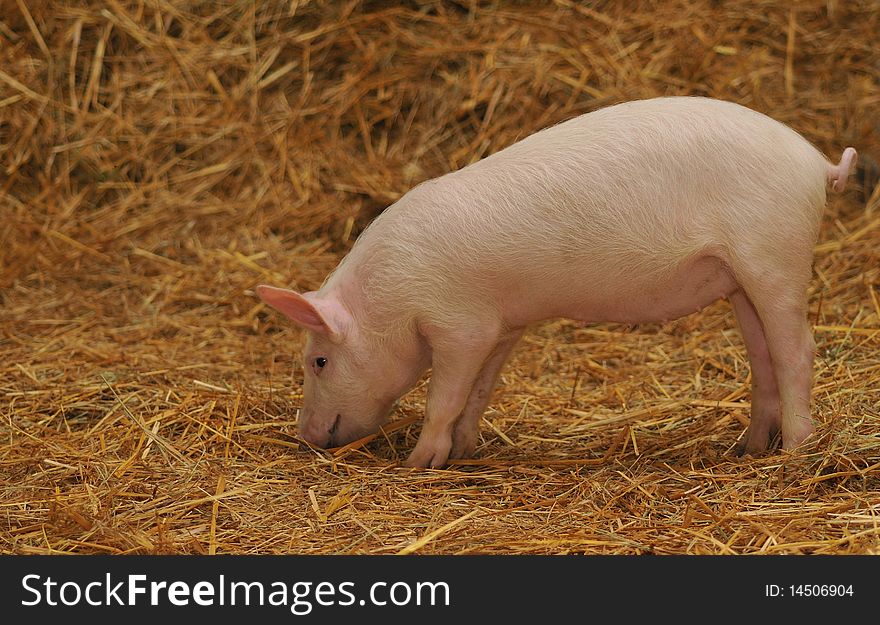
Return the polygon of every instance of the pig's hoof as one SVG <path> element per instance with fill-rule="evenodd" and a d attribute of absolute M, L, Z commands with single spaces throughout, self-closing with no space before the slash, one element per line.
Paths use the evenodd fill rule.
<path fill-rule="evenodd" d="M 734 452 L 737 457 L 753 456 L 752 457 L 758 456 L 763 452 L 767 450 L 767 447 L 750 446 L 747 440 L 742 440 L 737 445 Z"/>
<path fill-rule="evenodd" d="M 738 456 L 757 456 L 767 451 L 772 447 L 779 430 L 778 426 L 774 424 L 767 425 L 767 423 L 753 417 L 752 423 L 748 428 L 742 439 L 736 446 L 735 453 Z"/>
<path fill-rule="evenodd" d="M 446 463 L 450 453 L 451 441 L 448 444 L 437 447 L 430 445 L 423 445 L 418 443 L 402 466 L 413 468 L 442 468 Z"/>
<path fill-rule="evenodd" d="M 769 450 L 770 446 L 771 437 L 764 440 L 757 439 L 756 437 L 752 436 L 747 432 L 743 439 L 737 445 L 735 449 L 735 455 L 739 457 L 748 456 L 758 457 Z"/>
<path fill-rule="evenodd" d="M 470 436 L 458 435 L 457 431 L 455 436 L 454 436 L 451 450 L 449 454 L 449 459 L 465 459 L 473 457 L 477 443 L 477 435 Z"/>
<path fill-rule="evenodd" d="M 791 451 L 804 444 L 807 439 L 812 435 L 815 430 L 814 424 L 812 420 L 809 416 L 805 417 L 798 415 L 798 418 L 794 421 L 793 426 L 783 428 L 783 441 L 782 448 L 787 451 Z"/>
<path fill-rule="evenodd" d="M 413 453 L 404 461 L 403 466 L 409 468 L 440 468 L 445 465 L 445 460 L 442 464 L 438 462 L 435 455 L 425 456 L 417 456 Z"/>
<path fill-rule="evenodd" d="M 426 459 L 422 459 L 421 457 L 417 457 L 413 451 L 408 458 L 404 461 L 402 466 L 409 468 L 427 468 L 430 458 Z"/>

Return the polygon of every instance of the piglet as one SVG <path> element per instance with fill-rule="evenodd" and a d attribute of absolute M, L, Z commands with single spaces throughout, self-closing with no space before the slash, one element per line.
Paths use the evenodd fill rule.
<path fill-rule="evenodd" d="M 752 370 L 751 420 L 739 452 L 763 452 L 780 429 L 783 449 L 795 449 L 814 431 L 810 403 L 814 345 L 807 317 L 807 287 L 828 185 L 842 192 L 857 155 L 849 146 L 836 166 L 794 130 L 762 114 L 733 103 L 698 97 L 665 97 L 618 104 L 583 115 L 538 132 L 478 162 L 416 186 L 374 220 L 318 291 L 303 293 L 267 286 L 257 286 L 258 297 L 307 331 L 304 353 L 304 399 L 298 422 L 302 438 L 319 447 L 339 446 L 379 430 L 394 404 L 431 367 L 424 425 L 406 466 L 433 467 L 474 454 L 480 422 L 501 369 L 527 325 L 563 316 L 585 322 L 664 322 L 692 313 L 723 297 L 730 300 L 741 330 Z"/>

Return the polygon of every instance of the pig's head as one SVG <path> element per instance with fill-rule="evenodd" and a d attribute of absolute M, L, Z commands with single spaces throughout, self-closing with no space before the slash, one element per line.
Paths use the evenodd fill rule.
<path fill-rule="evenodd" d="M 298 293 L 294 291 L 261 285 L 255 289 L 262 301 L 279 311 L 308 332 L 303 353 L 303 403 L 299 418 L 299 433 L 303 439 L 319 447 L 340 446 L 377 431 L 386 420 L 396 400 L 413 386 L 425 368 L 419 350 L 408 344 L 395 345 L 394 341 L 378 340 L 371 334 L 364 333 L 346 306 L 335 296 L 318 292 Z"/>

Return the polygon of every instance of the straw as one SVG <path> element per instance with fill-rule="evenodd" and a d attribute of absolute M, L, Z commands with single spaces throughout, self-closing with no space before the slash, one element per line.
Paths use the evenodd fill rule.
<path fill-rule="evenodd" d="M 880 553 L 880 194 L 872 187 L 880 148 L 880 14 L 874 1 L 622 2 L 175 2 L 17 0 L 0 4 L 0 550 L 4 553 L 594 553 L 637 554 Z M 802 450 L 739 458 L 733 452 L 748 423 L 750 378 L 747 357 L 728 302 L 674 322 L 630 327 L 555 321 L 530 328 L 506 368 L 483 422 L 475 458 L 435 471 L 401 467 L 419 435 L 426 384 L 404 397 L 385 431 L 335 450 L 316 450 L 297 438 L 303 334 L 254 297 L 261 282 L 305 290 L 317 288 L 373 217 L 415 185 L 488 155 L 541 128 L 611 103 L 666 94 L 706 95 L 740 102 L 790 125 L 836 161 L 845 146 L 857 147 L 863 167 L 844 194 L 830 196 L 819 240 L 809 298 L 817 349 L 814 398 L 816 433 Z"/>

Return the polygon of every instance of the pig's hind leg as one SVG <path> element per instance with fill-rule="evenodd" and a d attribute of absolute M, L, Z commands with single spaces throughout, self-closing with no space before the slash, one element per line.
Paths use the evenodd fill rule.
<path fill-rule="evenodd" d="M 804 257 L 797 267 L 792 265 L 793 259 L 789 258 L 789 264 L 779 264 L 777 271 L 764 272 L 754 275 L 737 275 L 738 280 L 753 305 L 761 324 L 775 375 L 780 399 L 781 415 L 782 447 L 787 450 L 794 449 L 815 431 L 811 415 L 811 392 L 813 372 L 814 344 L 811 330 L 807 318 L 807 298 L 806 293 L 810 275 L 810 258 Z"/>
<path fill-rule="evenodd" d="M 751 418 L 749 426 L 737 449 L 738 455 L 759 453 L 766 450 L 781 427 L 780 399 L 776 376 L 761 322 L 755 309 L 745 293 L 740 289 L 731 294 L 728 298 L 732 305 L 743 337 L 751 368 Z"/>
<path fill-rule="evenodd" d="M 456 422 L 452 438 L 452 447 L 449 457 L 453 459 L 469 458 L 473 455 L 479 434 L 479 426 L 480 420 L 486 409 L 490 400 L 500 372 L 522 334 L 522 330 L 516 330 L 504 336 L 487 359 L 472 387 L 463 412 Z"/>

